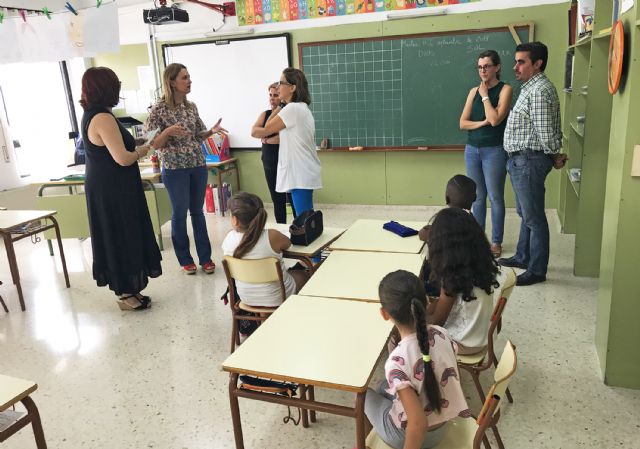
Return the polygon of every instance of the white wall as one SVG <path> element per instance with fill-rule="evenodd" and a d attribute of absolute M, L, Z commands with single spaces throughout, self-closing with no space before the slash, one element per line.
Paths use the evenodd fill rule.
<path fill-rule="evenodd" d="M 174 1 L 180 4 L 180 8 L 188 10 L 190 21 L 183 24 L 163 25 L 153 27 L 156 38 L 161 41 L 186 40 L 207 37 L 213 38 L 217 33 L 213 33 L 213 29 L 219 30 L 219 34 L 227 33 L 252 27 L 238 27 L 236 17 L 229 17 L 226 24 L 221 28 L 222 22 L 222 14 L 198 5 Z M 267 33 L 314 27 L 322 27 L 363 22 L 381 21 L 386 19 L 387 12 L 381 12 L 335 17 L 330 17 L 260 25 L 253 27 L 256 33 Z M 142 9 L 154 8 L 152 1 L 141 4 L 119 8 L 121 44 L 133 44 L 148 43 L 149 29 L 142 19 Z M 448 14 L 468 13 L 478 11 L 524 7 L 546 4 L 568 3 L 568 0 L 481 0 L 483 1 L 456 5 L 446 7 Z M 206 0 L 212 3 L 217 3 L 213 0 Z M 438 20 L 438 16 L 431 19 Z"/>
<path fill-rule="evenodd" d="M 3 129 L 8 129 L 5 125 L 4 110 L 0 114 L 0 191 L 14 188 L 22 185 L 22 181 L 18 175 L 15 151 L 9 141 L 9 136 L 5 136 Z M 0 204 L 1 207 L 4 204 Z"/>

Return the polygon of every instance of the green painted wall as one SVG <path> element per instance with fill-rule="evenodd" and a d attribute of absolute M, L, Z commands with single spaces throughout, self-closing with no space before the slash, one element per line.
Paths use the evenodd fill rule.
<path fill-rule="evenodd" d="M 316 201 L 323 203 L 364 204 L 444 205 L 444 188 L 447 180 L 456 173 L 465 173 L 463 152 L 379 152 L 341 153 L 320 152 L 324 188 L 316 193 Z M 535 25 L 535 38 L 546 43 L 550 50 L 550 61 L 546 73 L 558 88 L 562 88 L 564 72 L 564 52 L 566 48 L 567 3 L 520 8 L 393 21 L 384 21 L 296 30 L 291 31 L 293 63 L 298 66 L 298 43 L 341 39 L 502 27 L 514 22 L 533 21 Z M 95 63 L 112 67 L 123 81 L 123 88 L 137 88 L 136 66 L 149 64 L 145 45 L 122 46 L 122 52 L 117 55 L 106 55 L 95 58 Z M 233 154 L 240 159 L 241 183 L 243 189 L 260 195 L 265 201 L 270 201 L 261 165 L 259 151 L 237 151 Z M 547 208 L 557 208 L 559 203 L 560 173 L 554 170 L 547 179 Z M 507 207 L 515 207 L 513 192 L 507 180 L 506 199 Z M 461 111 L 466 97 L 466 92 L 456 92 L 450 101 L 459 102 Z M 512 70 L 512 61 L 504 61 L 504 70 Z"/>
<path fill-rule="evenodd" d="M 640 143 L 640 128 L 636 125 L 640 119 L 640 84 L 629 82 L 640 77 L 640 36 L 637 23 L 639 8 L 635 6 L 622 17 L 626 35 L 627 71 L 622 75 L 627 84 L 613 98 L 605 199 L 605 205 L 600 266 L 600 282 L 598 296 L 596 332 L 596 347 L 605 382 L 610 385 L 640 389 L 640 328 L 638 321 L 640 314 L 638 263 L 640 251 L 640 240 L 637 233 L 640 228 L 640 178 L 631 177 L 630 172 L 634 145 Z"/>
<path fill-rule="evenodd" d="M 150 65 L 146 43 L 137 45 L 124 45 L 120 46 L 120 52 L 115 54 L 102 54 L 96 55 L 93 59 L 94 66 L 103 66 L 111 68 L 118 76 L 122 84 L 122 90 L 139 90 L 139 85 L 137 67 Z"/>
<path fill-rule="evenodd" d="M 331 158 L 322 155 L 324 189 L 317 194 L 317 202 L 371 204 L 380 204 L 382 189 L 386 189 L 386 204 L 419 205 L 444 205 L 444 187 L 448 178 L 457 173 L 465 173 L 463 153 L 409 152 L 386 152 L 384 157 L 378 155 L 338 153 Z M 292 34 L 292 53 L 295 66 L 299 66 L 298 43 L 356 38 L 500 27 L 514 22 L 533 21 L 535 25 L 535 39 L 545 42 L 550 50 L 550 61 L 545 72 L 559 89 L 563 86 L 564 66 L 564 53 L 566 49 L 567 4 L 557 4 L 531 7 L 412 19 L 295 30 Z M 560 184 L 560 172 L 554 171 L 547 180 L 547 208 L 558 208 Z M 507 181 L 506 192 L 507 207 L 515 207 L 513 192 Z M 461 111 L 467 93 L 461 91 L 450 99 L 459 103 Z M 512 70 L 512 61 L 504 61 L 504 70 Z M 384 180 L 386 185 L 377 186 L 373 183 Z M 369 185 L 368 189 L 358 188 L 363 183 Z M 361 172 L 364 165 L 371 171 Z"/>

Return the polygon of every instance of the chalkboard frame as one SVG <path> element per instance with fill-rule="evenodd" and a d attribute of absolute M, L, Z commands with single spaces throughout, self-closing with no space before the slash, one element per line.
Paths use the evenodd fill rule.
<path fill-rule="evenodd" d="M 526 24 L 511 27 L 507 26 L 501 27 L 455 30 L 437 32 L 409 34 L 360 38 L 344 39 L 298 43 L 298 66 L 304 73 L 303 56 L 303 49 L 309 47 L 347 43 L 364 42 L 420 38 L 428 38 L 453 35 L 457 36 L 490 32 L 505 32 L 510 33 L 512 29 L 515 33 L 526 30 L 528 35 L 531 35 L 532 25 Z M 384 151 L 426 151 L 459 152 L 464 150 L 465 145 L 435 145 L 421 146 L 413 145 L 391 146 L 368 146 L 361 150 L 369 152 Z M 321 151 L 353 151 L 349 147 L 341 146 L 340 146 Z M 514 39 L 514 48 L 518 44 Z"/>

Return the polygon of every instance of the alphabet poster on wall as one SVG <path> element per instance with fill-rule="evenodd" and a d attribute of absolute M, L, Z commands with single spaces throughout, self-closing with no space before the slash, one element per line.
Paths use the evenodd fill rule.
<path fill-rule="evenodd" d="M 475 2 L 481 0 L 236 0 L 236 12 L 239 25 L 251 25 L 335 16 L 339 16 L 377 12 L 404 10 Z"/>

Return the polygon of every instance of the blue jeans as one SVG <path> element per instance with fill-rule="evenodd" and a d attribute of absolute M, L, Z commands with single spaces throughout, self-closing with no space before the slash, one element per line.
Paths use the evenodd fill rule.
<path fill-rule="evenodd" d="M 546 275 L 549 258 L 549 228 L 545 213 L 545 180 L 553 165 L 553 161 L 551 157 L 541 152 L 528 150 L 509 158 L 507 167 L 516 198 L 516 210 L 521 219 L 521 224 L 515 259 L 528 265 L 528 270 L 534 274 L 542 276 Z"/>
<path fill-rule="evenodd" d="M 195 242 L 200 265 L 211 261 L 211 247 L 207 231 L 205 218 L 203 212 L 203 206 L 208 174 L 205 166 L 191 168 L 177 169 L 162 169 L 162 178 L 172 203 L 172 240 L 175 253 L 181 267 L 195 262 L 190 254 L 186 220 L 188 210 L 191 215 L 191 220 Z"/>
<path fill-rule="evenodd" d="M 486 199 L 488 194 L 491 206 L 492 238 L 492 243 L 501 244 L 503 240 L 505 212 L 504 191 L 507 169 L 506 169 L 508 155 L 502 146 L 484 147 L 465 146 L 465 160 L 467 175 L 476 182 L 476 200 L 472 206 L 472 214 L 484 231 L 486 220 Z"/>

